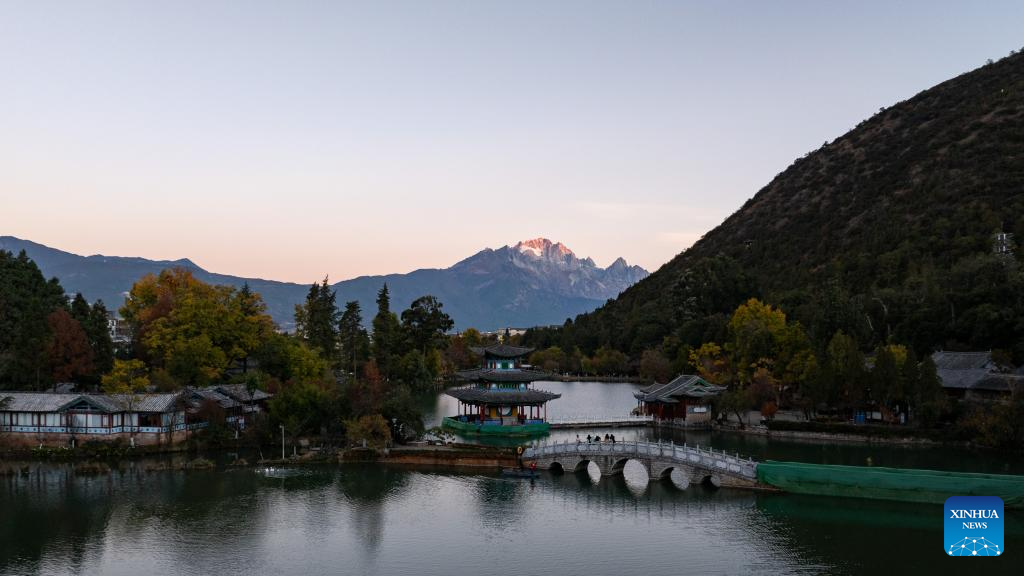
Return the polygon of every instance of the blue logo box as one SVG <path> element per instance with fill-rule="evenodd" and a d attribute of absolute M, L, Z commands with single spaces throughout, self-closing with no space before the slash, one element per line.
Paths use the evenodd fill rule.
<path fill-rule="evenodd" d="M 944 536 L 945 552 L 947 556 L 1001 556 L 1004 552 L 1004 504 L 1000 497 L 989 496 L 954 496 L 947 499 L 945 503 Z"/>

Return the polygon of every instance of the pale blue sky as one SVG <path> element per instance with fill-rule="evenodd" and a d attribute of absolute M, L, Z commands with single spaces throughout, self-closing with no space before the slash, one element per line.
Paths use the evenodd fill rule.
<path fill-rule="evenodd" d="M 0 0 L 0 231 L 77 252 L 168 258 L 188 257 L 214 271 L 308 282 L 329 273 L 333 279 L 448 265 L 480 249 L 545 235 L 606 266 L 618 255 L 654 270 L 727 216 L 795 159 L 885 106 L 1024 46 L 1024 2 L 445 2 L 16 2 Z"/>

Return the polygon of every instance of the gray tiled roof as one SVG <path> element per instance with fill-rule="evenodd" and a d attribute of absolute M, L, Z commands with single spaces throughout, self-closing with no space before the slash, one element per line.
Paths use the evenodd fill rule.
<path fill-rule="evenodd" d="M 969 390 L 979 390 L 999 392 L 1011 391 L 1015 387 L 1024 387 L 1024 376 L 1019 372 L 1001 372 L 992 360 L 990 352 L 954 352 L 940 351 L 932 354 L 932 359 L 936 366 L 938 375 L 944 388 Z"/>
<path fill-rule="evenodd" d="M 5 411 L 29 412 L 54 412 L 80 398 L 81 394 L 64 394 L 29 392 L 0 392 L 0 399 L 9 398 Z"/>
<path fill-rule="evenodd" d="M 677 403 L 679 397 L 702 398 L 713 397 L 725 391 L 726 387 L 710 384 L 699 376 L 683 374 L 677 377 L 668 383 L 664 384 L 655 383 L 635 393 L 634 397 L 645 402 Z"/>
<path fill-rule="evenodd" d="M 446 394 L 466 403 L 482 403 L 498 405 L 505 404 L 540 404 L 560 397 L 560 394 L 535 389 L 515 390 L 492 390 L 480 387 L 472 386 L 447 390 Z"/>
<path fill-rule="evenodd" d="M 114 396 L 99 394 L 59 394 L 40 392 L 0 392 L 0 398 L 10 398 L 9 404 L 3 410 L 13 412 L 58 412 L 81 401 L 85 401 L 100 410 L 107 412 L 119 412 L 127 409 L 126 396 L 118 395 Z M 172 409 L 179 394 L 173 393 L 163 394 L 145 394 L 137 395 L 132 409 L 137 412 L 165 412 Z"/>
<path fill-rule="evenodd" d="M 487 356 L 492 356 L 504 358 L 516 358 L 524 356 L 534 351 L 534 348 L 526 347 L 521 347 L 503 344 L 499 344 L 486 347 L 470 347 L 471 351 L 478 355 Z"/>
<path fill-rule="evenodd" d="M 961 370 L 983 370 L 987 371 L 995 367 L 991 357 L 991 352 L 961 352 L 937 351 L 932 354 L 932 360 L 938 369 Z"/>
<path fill-rule="evenodd" d="M 1013 373 L 1003 373 L 987 370 L 951 370 L 941 369 L 937 371 L 943 387 L 953 389 L 964 389 L 994 391 L 1012 391 L 1014 387 L 1024 388 L 1024 375 Z"/>
<path fill-rule="evenodd" d="M 207 400 L 215 402 L 222 408 L 226 409 L 235 408 L 241 405 L 239 402 L 211 388 L 206 388 L 202 389 L 196 389 L 190 390 L 190 400 L 193 405 L 198 406 Z"/>
<path fill-rule="evenodd" d="M 154 394 L 143 394 L 135 395 L 131 407 L 134 412 L 163 412 L 172 411 L 181 393 L 156 393 Z M 127 410 L 129 403 L 129 395 L 90 395 L 90 397 L 101 402 L 106 402 L 110 412 Z"/>
<path fill-rule="evenodd" d="M 475 369 L 471 370 L 464 370 L 456 372 L 456 375 L 463 380 L 475 381 L 498 382 L 517 382 L 526 383 L 550 378 L 551 374 L 547 372 L 536 370 L 514 369 Z"/>
<path fill-rule="evenodd" d="M 219 393 L 229 397 L 241 403 L 248 403 L 250 400 L 249 392 L 244 384 L 233 384 L 229 385 L 221 385 L 212 387 L 207 389 L 212 389 Z M 252 396 L 252 401 L 259 401 L 269 399 L 272 395 L 257 389 Z"/>

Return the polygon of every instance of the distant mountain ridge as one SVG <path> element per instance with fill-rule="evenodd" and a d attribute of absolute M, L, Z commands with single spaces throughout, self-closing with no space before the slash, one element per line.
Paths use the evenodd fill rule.
<path fill-rule="evenodd" d="M 541 237 L 496 249 L 485 249 L 445 269 L 420 269 L 409 273 L 359 277 L 333 284 L 340 306 L 346 301 L 359 300 L 367 322 L 374 312 L 376 293 L 386 281 L 391 292 L 393 307 L 400 311 L 421 295 L 431 294 L 439 298 L 460 329 L 471 327 L 489 331 L 512 325 L 523 327 L 563 323 L 565 319 L 594 309 L 648 275 L 647 271 L 620 258 L 606 268 L 600 268 L 589 258 L 580 259 L 565 245 Z M 238 287 L 245 283 L 263 296 L 272 317 L 284 330 L 293 328 L 294 305 L 304 300 L 309 285 L 219 274 L 207 271 L 188 259 L 164 260 L 100 255 L 82 256 L 10 236 L 0 236 L 0 249 L 15 252 L 25 250 L 47 277 L 57 277 L 68 293 L 82 292 L 88 300 L 102 299 L 111 309 L 118 309 L 131 285 L 144 275 L 172 267 L 186 268 L 202 281 Z"/>

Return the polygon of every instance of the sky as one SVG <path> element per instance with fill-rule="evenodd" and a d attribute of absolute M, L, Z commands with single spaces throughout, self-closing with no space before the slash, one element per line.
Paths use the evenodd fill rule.
<path fill-rule="evenodd" d="M 0 232 L 76 253 L 191 260 L 213 272 L 303 282 L 449 266 L 480 250 L 543 235 L 606 267 L 618 256 L 654 271 L 732 213 L 798 157 L 841 135 L 880 109 L 1024 46 L 1024 2 L 819 2 L 385 1 L 363 2 L 64 2 L 0 0 Z"/>

